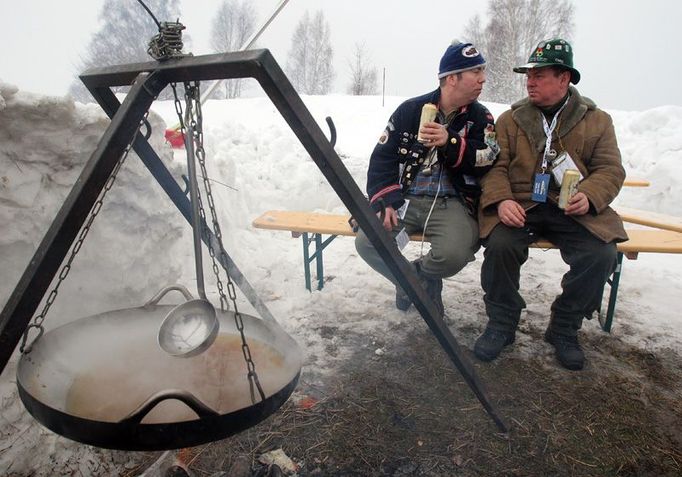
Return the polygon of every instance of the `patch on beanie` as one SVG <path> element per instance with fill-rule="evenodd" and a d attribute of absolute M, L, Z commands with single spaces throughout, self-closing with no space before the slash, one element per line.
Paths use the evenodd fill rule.
<path fill-rule="evenodd" d="M 475 57 L 480 56 L 480 54 L 476 48 L 472 45 L 467 47 L 462 50 L 462 54 L 464 57 L 471 58 Z"/>
<path fill-rule="evenodd" d="M 474 69 L 485 64 L 485 60 L 479 50 L 472 43 L 464 43 L 454 40 L 452 44 L 447 48 L 440 61 L 438 73 L 438 78 L 442 78 L 448 75 Z"/>

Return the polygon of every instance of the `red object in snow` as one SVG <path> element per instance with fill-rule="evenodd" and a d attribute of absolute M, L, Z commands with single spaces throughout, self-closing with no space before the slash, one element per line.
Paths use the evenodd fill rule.
<path fill-rule="evenodd" d="M 305 396 L 299 400 L 297 404 L 299 408 L 306 410 L 313 408 L 318 402 L 318 400 L 310 396 Z"/>
<path fill-rule="evenodd" d="M 184 147 L 184 135 L 180 129 L 166 129 L 164 136 L 166 140 L 170 144 L 172 148 L 179 149 Z"/>

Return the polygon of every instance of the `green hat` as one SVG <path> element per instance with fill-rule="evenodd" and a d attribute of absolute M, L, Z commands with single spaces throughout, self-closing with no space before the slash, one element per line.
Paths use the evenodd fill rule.
<path fill-rule="evenodd" d="M 580 73 L 573 66 L 573 51 L 571 45 L 566 41 L 562 39 L 554 39 L 550 40 L 545 40 L 540 42 L 530 56 L 526 64 L 513 68 L 513 71 L 519 73 L 526 73 L 528 69 L 540 68 L 550 66 L 558 66 L 563 67 L 571 72 L 571 82 L 576 85 L 580 80 Z"/>

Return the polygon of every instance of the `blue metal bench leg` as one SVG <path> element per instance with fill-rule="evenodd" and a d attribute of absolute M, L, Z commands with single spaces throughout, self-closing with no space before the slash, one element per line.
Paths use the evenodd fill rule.
<path fill-rule="evenodd" d="M 308 291 L 312 291 L 311 284 L 310 264 L 309 249 L 309 241 L 308 234 L 304 232 L 302 235 L 303 249 L 304 266 L 305 286 Z"/>
<path fill-rule="evenodd" d="M 312 240 L 306 232 L 301 234 L 303 245 L 304 270 L 306 289 L 312 292 L 312 281 L 310 268 L 313 261 L 316 261 L 316 268 L 318 284 L 317 290 L 321 290 L 324 285 L 323 251 L 338 235 L 332 235 L 323 242 L 321 233 L 312 233 Z M 312 242 L 316 245 L 313 253 L 311 255 L 309 248 Z"/>
<path fill-rule="evenodd" d="M 315 250 L 317 270 L 318 284 L 317 290 L 321 290 L 324 285 L 324 278 L 323 261 L 322 252 L 323 248 L 321 234 L 315 234 Z"/>
<path fill-rule="evenodd" d="M 606 282 L 611 286 L 609 297 L 607 312 L 604 318 L 600 311 L 599 320 L 603 330 L 606 332 L 610 332 L 615 311 L 615 307 L 617 298 L 619 282 L 622 270 L 622 266 L 624 254 L 622 252 L 618 252 L 617 257 L 617 264 L 614 272 L 611 278 Z"/>

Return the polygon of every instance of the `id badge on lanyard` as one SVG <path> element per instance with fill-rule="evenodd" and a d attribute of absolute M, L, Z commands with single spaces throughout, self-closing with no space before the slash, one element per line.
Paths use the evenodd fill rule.
<path fill-rule="evenodd" d="M 547 201 L 547 196 L 549 188 L 550 179 L 550 175 L 546 173 L 536 173 L 535 175 L 531 197 L 532 201 L 543 203 Z"/>
<path fill-rule="evenodd" d="M 566 106 L 570 98 L 570 95 L 561 107 L 556 113 L 553 118 L 551 124 L 548 124 L 547 120 L 544 115 L 540 113 L 546 138 L 546 142 L 542 160 L 542 167 L 541 172 L 536 173 L 534 177 L 531 199 L 536 202 L 545 203 L 547 199 L 551 177 L 547 172 L 548 166 L 548 158 L 552 160 L 556 158 L 556 151 L 551 148 L 552 136 L 557 124 L 557 120 L 560 114 Z"/>
<path fill-rule="evenodd" d="M 551 171 L 557 185 L 562 185 L 564 173 L 568 170 L 574 170 L 578 171 L 579 175 L 579 180 L 583 180 L 583 176 L 580 172 L 577 166 L 570 155 L 564 151 L 555 158 L 551 163 L 552 167 Z"/>

